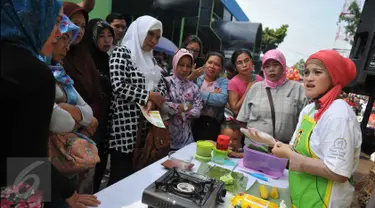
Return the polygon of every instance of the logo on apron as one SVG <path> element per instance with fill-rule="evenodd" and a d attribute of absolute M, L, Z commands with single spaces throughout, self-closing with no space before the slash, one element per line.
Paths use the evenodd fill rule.
<path fill-rule="evenodd" d="M 300 143 L 301 138 L 304 132 L 304 131 L 303 129 L 299 129 L 295 137 L 295 140 L 293 144 L 293 148 L 296 149 L 296 148 Z"/>

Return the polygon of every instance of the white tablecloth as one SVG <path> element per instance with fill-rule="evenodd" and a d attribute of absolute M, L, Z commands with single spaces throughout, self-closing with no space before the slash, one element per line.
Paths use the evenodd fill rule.
<path fill-rule="evenodd" d="M 137 172 L 126 178 L 110 186 L 95 194 L 101 202 L 100 208 L 125 208 L 132 207 L 137 208 L 148 207 L 141 203 L 141 199 L 144 189 L 164 174 L 167 170 L 160 164 L 169 158 L 165 157 L 158 161 Z M 277 180 L 270 180 L 269 182 L 259 181 L 261 183 L 282 188 L 288 188 L 288 181 L 287 172 L 285 169 L 284 176 Z M 196 145 L 197 144 L 193 143 L 181 149 L 176 153 L 177 155 L 192 156 L 196 153 Z M 247 188 L 251 187 L 256 180 L 253 176 L 248 175 L 248 181 Z M 191 161 L 195 164 L 192 170 L 196 172 L 200 166 L 200 162 L 196 160 Z M 218 165 L 228 169 L 232 169 L 232 166 Z M 242 172 L 237 168 L 233 171 L 238 172 Z M 232 159 L 237 162 L 239 159 Z"/>

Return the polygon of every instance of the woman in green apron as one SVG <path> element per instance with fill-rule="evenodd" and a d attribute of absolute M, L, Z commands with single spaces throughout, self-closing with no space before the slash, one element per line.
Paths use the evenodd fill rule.
<path fill-rule="evenodd" d="M 349 59 L 342 56 L 335 51 L 331 50 L 322 50 L 310 56 L 306 63 L 306 68 L 304 74 L 304 84 L 306 96 L 312 99 L 314 102 L 306 106 L 300 114 L 298 123 L 292 139 L 289 145 L 279 142 L 276 143 L 272 151 L 274 155 L 283 158 L 287 158 L 290 160 L 289 171 L 289 181 L 290 193 L 293 205 L 298 208 L 349 208 L 353 198 L 354 188 L 350 180 L 358 164 L 362 139 L 360 126 L 352 109 L 345 101 L 339 98 L 342 88 L 354 80 L 356 73 L 356 68 L 354 63 Z"/>

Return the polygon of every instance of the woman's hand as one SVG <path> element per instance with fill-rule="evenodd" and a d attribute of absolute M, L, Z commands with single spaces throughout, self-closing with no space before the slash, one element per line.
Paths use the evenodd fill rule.
<path fill-rule="evenodd" d="M 98 126 L 98 122 L 96 118 L 94 116 L 90 124 L 85 129 L 90 136 L 93 136 L 96 131 L 96 130 Z"/>
<path fill-rule="evenodd" d="M 78 122 L 82 121 L 82 114 L 80 110 L 80 109 L 73 105 L 66 103 L 59 103 L 58 106 L 62 109 L 68 112 L 69 113 L 70 113 L 74 120 L 76 120 Z"/>
<path fill-rule="evenodd" d="M 194 69 L 192 71 L 193 76 L 197 78 L 201 76 L 204 72 L 204 67 L 200 67 L 195 69 L 196 64 L 195 66 L 194 64 Z"/>
<path fill-rule="evenodd" d="M 151 101 L 156 105 L 159 107 L 161 107 L 162 103 L 166 100 L 165 99 L 159 92 L 150 92 L 149 97 L 149 101 Z"/>
<path fill-rule="evenodd" d="M 154 110 L 155 108 L 155 103 L 154 105 L 153 101 L 149 100 L 146 105 L 146 110 L 147 114 L 150 110 Z"/>
<path fill-rule="evenodd" d="M 97 197 L 93 195 L 82 194 L 78 194 L 76 191 L 70 198 L 66 199 L 67 204 L 72 208 L 85 208 L 89 206 L 94 207 L 98 207 L 101 202 L 98 199 L 97 201 Z"/>
<path fill-rule="evenodd" d="M 195 69 L 195 64 L 192 71 L 192 72 L 188 77 L 187 79 L 192 81 L 197 79 L 199 77 L 204 73 L 204 68 L 202 67 L 198 67 L 200 68 Z"/>
<path fill-rule="evenodd" d="M 187 103 L 188 109 L 187 111 L 190 111 L 193 107 L 193 105 L 189 103 L 188 105 Z"/>
<path fill-rule="evenodd" d="M 72 107 L 76 107 L 75 106 L 68 103 L 61 103 L 57 104 L 62 108 L 64 109 L 68 109 Z"/>
<path fill-rule="evenodd" d="M 69 110 L 70 110 L 74 107 L 76 107 L 72 105 L 67 103 L 59 103 L 58 106 L 63 109 L 69 112 Z"/>
<path fill-rule="evenodd" d="M 290 155 L 292 154 L 292 150 L 290 146 L 290 145 L 282 143 L 283 142 L 276 142 L 272 150 L 272 153 L 276 156 L 280 158 L 283 158 L 290 159 Z"/>
<path fill-rule="evenodd" d="M 190 111 L 193 107 L 193 105 L 191 104 L 186 104 L 187 105 L 187 109 L 185 112 L 184 105 L 184 104 L 179 104 L 178 107 L 178 111 L 179 113 L 186 112 Z"/>
<path fill-rule="evenodd" d="M 214 92 L 212 93 L 219 94 L 221 93 L 221 88 L 215 88 Z"/>
<path fill-rule="evenodd" d="M 244 154 L 245 153 L 240 152 L 236 152 L 232 151 L 228 153 L 228 156 L 232 158 L 243 158 Z"/>

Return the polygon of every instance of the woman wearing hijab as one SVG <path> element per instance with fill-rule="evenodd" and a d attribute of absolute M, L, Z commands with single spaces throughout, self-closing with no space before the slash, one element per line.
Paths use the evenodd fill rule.
<path fill-rule="evenodd" d="M 269 134 L 272 135 L 280 141 L 289 142 L 292 136 L 298 121 L 298 116 L 305 104 L 306 99 L 303 87 L 299 82 L 286 79 L 286 61 L 284 55 L 278 50 L 270 50 L 263 56 L 262 63 L 262 69 L 265 75 L 264 80 L 253 84 L 247 94 L 236 120 L 247 123 L 247 127 L 251 127 Z M 249 143 L 250 139 L 245 139 L 245 144 Z M 274 107 L 271 107 L 270 98 L 270 97 Z"/>
<path fill-rule="evenodd" d="M 90 106 L 96 119 L 100 119 L 101 115 L 100 111 L 102 107 L 102 89 L 100 83 L 100 75 L 90 54 L 87 39 L 85 36 L 87 30 L 88 18 L 88 13 L 80 6 L 71 2 L 63 2 L 64 14 L 68 16 L 74 24 L 80 27 L 80 32 L 72 43 L 65 59 L 64 60 L 64 68 L 66 72 L 74 81 L 74 86 L 77 91 Z M 92 193 L 91 181 L 81 183 L 89 186 L 88 187 L 82 186 L 81 191 L 88 193 Z M 91 180 L 94 173 L 94 171 L 90 171 L 86 180 Z M 97 140 L 100 134 L 99 132 L 93 136 L 93 140 Z"/>
<path fill-rule="evenodd" d="M 169 133 L 171 140 L 171 150 L 177 150 L 195 141 L 192 134 L 191 123 L 192 119 L 200 117 L 200 112 L 203 107 L 199 88 L 191 81 L 187 80 L 187 78 L 191 72 L 194 63 L 192 54 L 186 49 L 182 48 L 175 54 L 172 61 L 173 71 L 173 76 L 167 78 L 169 88 L 164 105 L 170 117 L 168 124 Z"/>
<path fill-rule="evenodd" d="M 64 69 L 61 64 L 69 48 L 70 43 L 75 39 L 78 34 L 80 29 L 70 21 L 68 17 L 64 14 L 60 28 L 62 35 L 54 45 L 54 48 L 52 52 L 52 64 L 50 67 L 53 74 L 56 80 L 56 87 L 55 104 L 51 120 L 50 130 L 55 133 L 65 133 L 82 128 L 87 128 L 87 129 L 91 138 L 96 129 L 95 123 L 90 126 L 94 119 L 91 107 L 86 103 L 75 89 L 74 86 L 74 81 L 66 74 Z"/>
<path fill-rule="evenodd" d="M 339 98 L 342 89 L 356 78 L 356 68 L 354 63 L 349 58 L 345 58 L 333 50 L 322 50 L 310 56 L 306 62 L 306 67 L 304 75 L 304 83 L 306 96 L 316 101 L 306 106 L 300 114 L 298 124 L 293 136 L 292 140 L 289 145 L 279 142 L 275 144 L 272 151 L 276 156 L 289 159 L 290 163 L 289 170 L 289 183 L 292 202 L 296 207 L 313 208 L 317 207 L 338 208 L 349 208 L 353 198 L 354 188 L 350 180 L 357 167 L 359 160 L 362 137 L 361 130 L 355 114 L 352 109 L 344 100 Z"/>
<path fill-rule="evenodd" d="M 112 45 L 114 36 L 114 32 L 112 28 L 108 23 L 103 20 L 99 19 L 93 19 L 89 21 L 85 35 L 85 40 L 88 45 L 88 48 L 91 56 L 94 61 L 96 68 L 100 75 L 101 88 L 103 93 L 103 99 L 101 103 L 99 122 L 100 128 L 100 134 L 98 139 L 101 140 L 108 136 L 107 133 L 107 128 L 110 98 L 112 91 L 109 74 L 109 56 L 107 53 Z"/>
<path fill-rule="evenodd" d="M 92 58 L 88 49 L 88 44 L 84 37 L 86 31 L 86 27 L 88 22 L 88 14 L 83 8 L 76 4 L 71 2 L 64 2 L 63 5 L 64 10 L 64 14 L 68 16 L 72 22 L 76 25 L 81 29 L 79 33 L 75 39 L 72 43 L 68 52 L 64 60 L 64 68 L 66 72 L 74 81 L 74 86 L 75 88 L 85 101 L 89 104 L 93 111 L 95 118 L 100 118 L 100 113 L 102 98 L 102 92 L 100 82 L 100 75 L 96 68 L 95 64 Z"/>
<path fill-rule="evenodd" d="M 111 93 L 111 89 L 109 77 L 109 56 L 107 53 L 112 45 L 114 36 L 114 32 L 112 28 L 108 23 L 101 19 L 91 19 L 86 27 L 85 40 L 87 42 L 89 51 L 93 61 L 94 61 L 97 70 L 100 74 L 101 80 L 101 84 L 103 91 L 106 95 Z"/>
<path fill-rule="evenodd" d="M 63 34 L 54 45 L 54 49 L 52 53 L 52 64 L 50 67 L 56 81 L 56 87 L 55 104 L 51 120 L 50 131 L 51 129 L 50 144 L 50 148 L 54 149 L 55 148 L 53 144 L 61 137 L 66 138 L 70 136 L 77 136 L 76 132 L 80 132 L 80 137 L 92 142 L 91 139 L 94 135 L 98 126 L 98 122 L 93 115 L 92 109 L 83 99 L 74 87 L 74 82 L 69 75 L 67 75 L 63 67 L 63 63 L 62 61 L 68 52 L 70 44 L 77 36 L 80 30 L 80 28 L 72 23 L 66 15 L 64 15 L 60 28 Z M 87 172 L 94 172 L 92 166 L 99 162 L 98 151 L 96 147 L 91 148 L 87 148 L 85 152 L 86 157 L 90 158 L 90 166 L 83 167 L 83 171 L 72 172 L 66 175 L 78 184 L 76 186 L 82 189 L 84 181 L 88 176 Z M 53 160 L 53 164 L 61 166 L 59 163 L 59 156 L 50 158 Z"/>
<path fill-rule="evenodd" d="M 110 78 L 113 92 L 110 110 L 110 114 L 111 118 L 109 123 L 110 139 L 109 145 L 111 157 L 111 175 L 108 183 L 112 184 L 124 178 L 133 173 L 132 166 L 132 155 L 135 145 L 141 113 L 138 105 L 145 106 L 149 109 L 154 105 L 161 107 L 164 101 L 163 97 L 166 93 L 165 83 L 163 81 L 160 68 L 153 57 L 153 49 L 157 44 L 162 34 L 162 23 L 154 18 L 149 16 L 141 16 L 134 21 L 130 26 L 122 42 L 122 46 L 115 48 L 110 58 Z M 141 135 L 146 135 L 144 131 Z"/>
<path fill-rule="evenodd" d="M 12 184 L 7 183 L 7 171 L 10 167 L 6 160 L 17 157 L 24 158 L 48 158 L 48 142 L 49 128 L 55 97 L 55 80 L 48 66 L 39 59 L 40 54 L 46 56 L 50 55 L 57 38 L 61 36 L 59 27 L 62 16 L 61 6 L 62 2 L 57 0 L 31 0 L 27 1 L 13 0 L 2 3 L 1 12 L 1 38 L 0 42 L 1 48 L 1 89 L 0 98 L 3 102 L 0 110 L 2 123 L 1 128 L 2 136 L 8 139 L 0 146 L 1 158 L 1 179 L 0 184 L 2 188 Z M 43 193 L 48 193 L 52 198 L 52 202 L 44 205 L 54 207 L 60 207 L 58 199 L 65 200 L 69 206 L 76 207 L 97 206 L 98 202 L 94 196 L 79 195 L 75 191 L 73 184 L 48 162 L 44 161 L 40 167 L 51 168 L 51 183 L 46 181 L 44 177 L 39 177 L 40 183 L 38 188 L 42 191 L 49 186 Z M 21 57 L 23 61 L 14 61 L 15 56 Z"/>
<path fill-rule="evenodd" d="M 101 86 L 103 94 L 103 99 L 101 103 L 99 122 L 99 126 L 96 139 L 99 149 L 99 155 L 101 159 L 101 162 L 97 164 L 95 171 L 94 188 L 94 193 L 98 191 L 101 184 L 102 178 L 105 173 L 108 155 L 108 141 L 109 137 L 108 132 L 109 108 L 111 99 L 112 89 L 110 81 L 109 68 L 109 56 L 107 52 L 111 49 L 113 43 L 114 37 L 114 32 L 111 26 L 105 21 L 101 19 L 91 19 L 88 24 L 85 35 L 85 41 L 87 42 L 89 51 L 92 58 L 94 60 L 97 71 L 100 73 L 100 78 Z"/>

